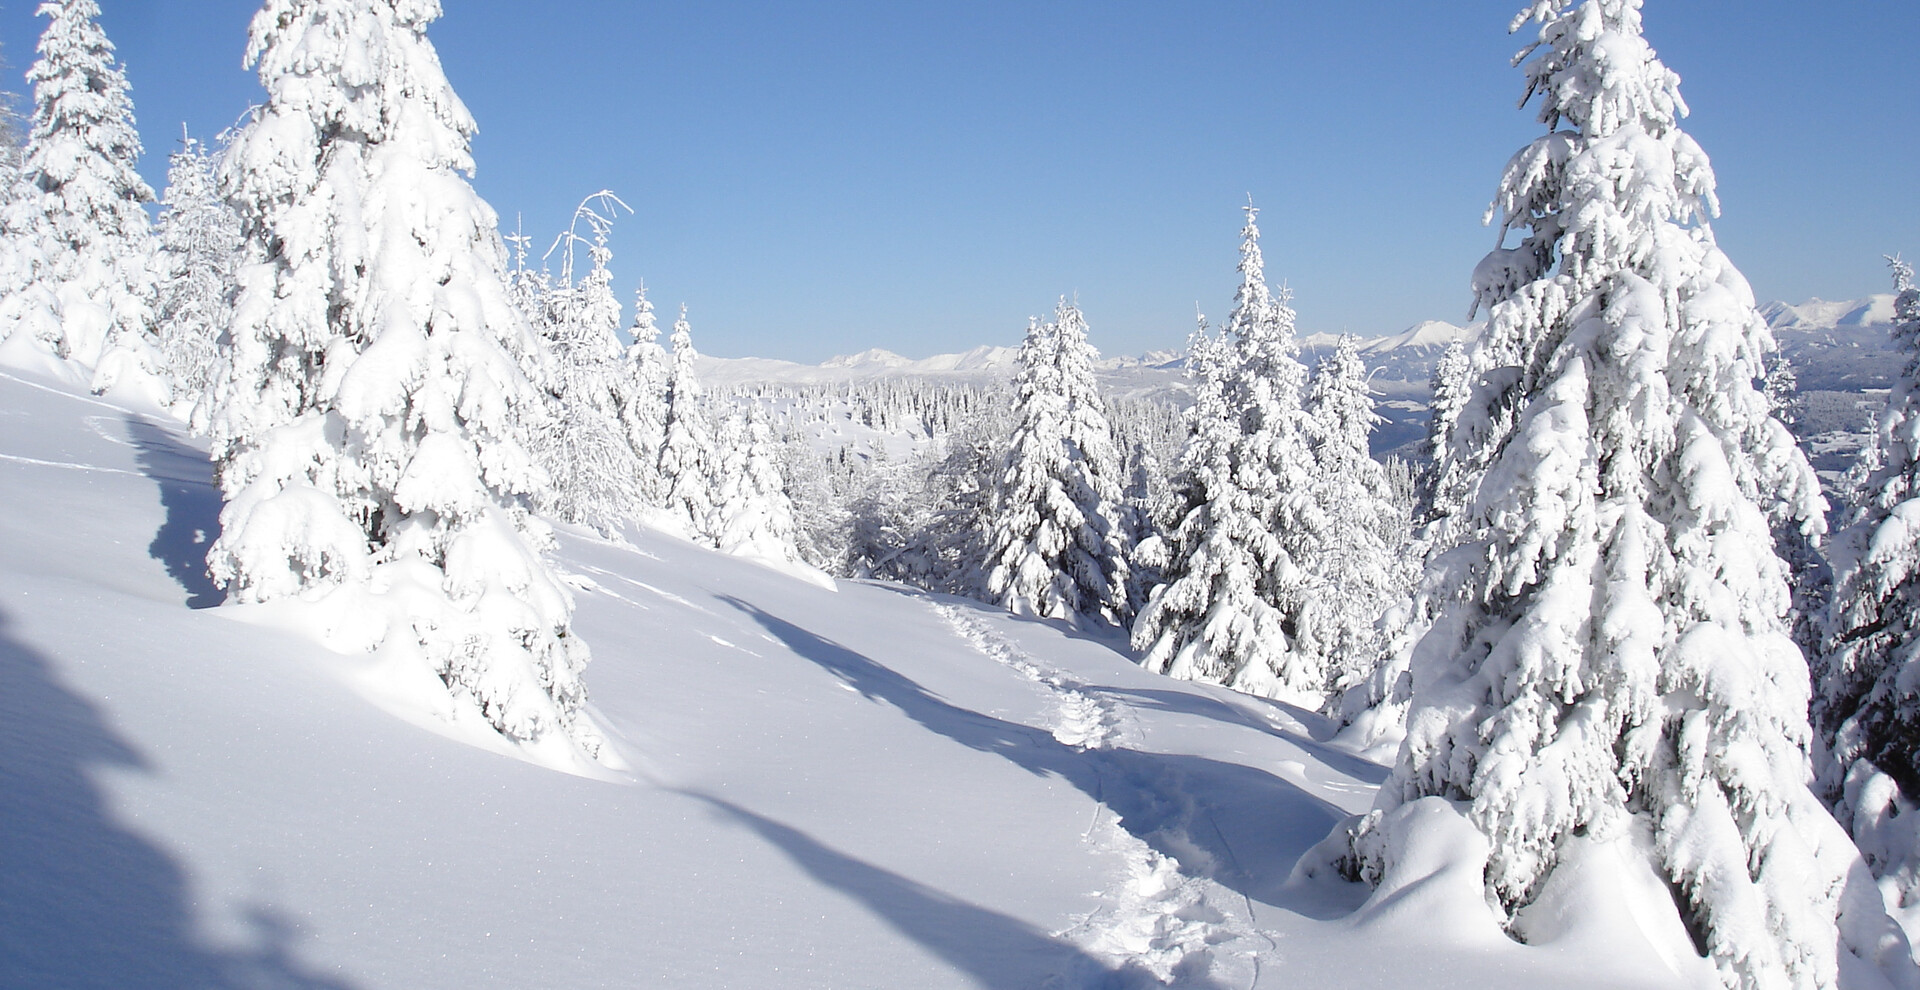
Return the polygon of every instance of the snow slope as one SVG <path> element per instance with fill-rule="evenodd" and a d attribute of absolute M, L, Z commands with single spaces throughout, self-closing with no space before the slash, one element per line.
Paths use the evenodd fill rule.
<path fill-rule="evenodd" d="M 593 647 L 592 704 L 632 772 L 597 779 L 560 773 L 459 739 L 456 731 L 375 701 L 366 658 L 337 655 L 217 604 L 199 561 L 220 509 L 203 451 L 154 411 L 129 410 L 41 379 L 0 374 L 0 944 L 0 986 L 37 988 L 916 987 L 1667 987 L 1698 985 L 1700 971 L 1603 913 L 1584 927 L 1573 909 L 1531 948 L 1508 941 L 1485 919 L 1471 840 L 1437 846 L 1355 915 L 1368 891 L 1335 879 L 1287 879 L 1296 861 L 1346 814 L 1366 808 L 1383 769 L 1316 741 L 1328 728 L 1308 713 L 1145 673 L 1107 642 L 970 603 L 852 582 L 836 593 L 662 535 L 635 533 L 630 547 L 563 532 L 559 557 L 580 590 L 575 627 Z"/>

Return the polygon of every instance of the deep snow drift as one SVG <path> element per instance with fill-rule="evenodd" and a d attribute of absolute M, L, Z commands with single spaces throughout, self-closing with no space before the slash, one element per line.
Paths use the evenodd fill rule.
<path fill-rule="evenodd" d="M 633 532 L 631 547 L 563 532 L 559 559 L 575 584 L 594 712 L 630 772 L 586 777 L 543 768 L 412 710 L 366 657 L 336 655 L 243 609 L 222 608 L 200 562 L 220 509 L 203 450 L 160 413 L 127 408 L 15 371 L 0 377 L 0 986 L 17 987 L 556 987 L 1373 987 L 1695 986 L 1709 976 L 1667 932 L 1564 891 L 1520 946 L 1498 932 L 1484 908 L 1472 838 L 1425 850 L 1377 893 L 1327 877 L 1288 879 L 1296 862 L 1346 815 L 1366 808 L 1385 770 L 1323 741 L 1329 727 L 1309 713 L 1144 672 L 1110 640 L 890 586 L 843 582 L 838 593 L 658 534 Z M 1634 888 L 1601 847 L 1589 854 L 1598 887 Z"/>

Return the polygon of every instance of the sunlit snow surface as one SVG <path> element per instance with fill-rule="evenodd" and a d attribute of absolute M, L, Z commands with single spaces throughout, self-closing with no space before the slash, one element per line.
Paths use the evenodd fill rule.
<path fill-rule="evenodd" d="M 199 563 L 220 509 L 204 452 L 158 412 L 135 412 L 20 372 L 0 379 L 0 979 L 4 987 L 568 988 L 581 987 L 1382 987 L 1685 986 L 1701 982 L 1691 960 L 1662 963 L 1672 946 L 1603 911 L 1584 921 L 1572 890 L 1557 940 L 1528 948 L 1497 932 L 1480 903 L 1472 837 L 1438 845 L 1356 916 L 1370 891 L 1335 880 L 1287 880 L 1296 861 L 1348 813 L 1364 810 L 1385 770 L 1316 741 L 1327 728 L 1312 714 L 1144 673 L 1108 642 L 964 601 L 845 581 L 838 593 L 645 531 L 629 547 L 562 533 L 560 561 L 573 578 L 596 712 L 630 769 L 605 780 L 553 771 L 375 702 L 366 663 L 223 610 Z"/>

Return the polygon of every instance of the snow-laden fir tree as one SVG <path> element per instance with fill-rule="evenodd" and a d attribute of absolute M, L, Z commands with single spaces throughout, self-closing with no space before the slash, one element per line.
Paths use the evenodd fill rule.
<path fill-rule="evenodd" d="M 6 205 L 12 194 L 20 173 L 28 124 L 20 112 L 17 94 L 0 89 L 0 218 L 4 218 Z M 4 59 L 0 59 L 0 74 L 6 74 L 10 67 Z M 0 259 L 4 259 L 4 249 L 0 249 Z"/>
<path fill-rule="evenodd" d="M 222 169 L 223 188 L 241 213 L 247 244 L 231 333 L 231 355 L 210 426 L 225 506 L 209 566 L 234 603 L 290 599 L 319 603 L 332 638 L 422 662 L 447 687 L 451 717 L 475 711 L 498 733 L 546 752 L 599 751 L 601 737 L 582 708 L 587 647 L 570 631 L 572 600 L 541 553 L 548 536 L 525 503 L 545 480 L 519 440 L 544 413 L 540 392 L 521 370 L 537 360 L 541 344 L 507 297 L 506 257 L 492 211 L 470 187 L 472 120 L 452 90 L 425 31 L 441 12 L 436 0 L 269 0 L 252 21 L 248 51 L 267 93 L 232 145 Z"/>
<path fill-rule="evenodd" d="M 634 495 L 644 507 L 661 508 L 668 502 L 668 483 L 661 470 L 661 452 L 665 441 L 668 412 L 669 359 L 658 343 L 659 328 L 643 282 L 636 294 L 633 321 L 628 331 L 633 342 L 626 348 L 613 390 L 617 416 L 635 464 Z"/>
<path fill-rule="evenodd" d="M 1429 522 L 1449 516 L 1459 508 L 1460 495 L 1458 465 L 1450 459 L 1453 429 L 1472 392 L 1471 365 L 1464 340 L 1456 339 L 1450 342 L 1435 366 L 1431 379 L 1431 399 L 1426 448 L 1428 463 L 1422 477 L 1422 514 Z"/>
<path fill-rule="evenodd" d="M 721 552 L 781 563 L 799 562 L 792 504 L 788 496 L 779 461 L 780 453 L 765 408 L 758 402 L 749 402 L 744 412 L 737 412 L 724 420 L 718 447 L 721 461 L 712 520 L 708 528 Z"/>
<path fill-rule="evenodd" d="M 666 384 L 665 425 L 658 463 L 661 476 L 667 488 L 666 509 L 671 519 L 684 528 L 689 538 L 711 543 L 715 539 L 710 527 L 714 506 L 714 489 L 720 461 L 701 396 L 700 386 L 694 366 L 696 355 L 684 304 L 672 328 L 670 359 Z"/>
<path fill-rule="evenodd" d="M 535 506 L 559 519 L 612 533 L 634 513 L 640 471 L 620 420 L 619 386 L 624 370 L 617 330 L 621 312 L 611 287 L 609 240 L 613 213 L 625 205 L 605 190 L 583 201 L 576 211 L 573 224 L 556 245 L 563 257 L 558 280 L 549 282 L 536 325 L 554 359 L 546 386 L 551 406 L 550 426 L 534 434 L 532 448 L 550 483 L 536 495 Z M 589 271 L 575 279 L 576 248 L 588 252 Z M 578 233 L 582 223 L 588 227 L 588 237 Z"/>
<path fill-rule="evenodd" d="M 1368 676 L 1379 663 L 1384 643 L 1377 623 L 1405 595 L 1413 576 L 1404 558 L 1410 521 L 1392 493 L 1385 468 L 1371 456 L 1369 438 L 1377 421 L 1365 365 L 1358 354 L 1358 337 L 1341 336 L 1334 352 L 1319 363 L 1312 378 L 1305 419 L 1306 433 L 1313 455 L 1311 495 L 1317 523 L 1300 558 L 1310 576 L 1296 625 L 1295 650 L 1318 659 L 1331 688 L 1345 688 Z"/>
<path fill-rule="evenodd" d="M 26 76 L 33 85 L 34 112 L 23 159 L 0 221 L 0 240 L 5 246 L 0 278 L 0 353 L 17 362 L 37 363 L 35 354 L 52 356 L 90 374 L 97 391 L 121 382 L 161 401 L 167 400 L 158 339 L 153 335 L 153 239 L 145 204 L 155 197 L 135 168 L 141 150 L 125 76 L 99 23 L 96 0 L 48 0 L 37 12 L 50 20 L 38 44 L 39 57 Z"/>
<path fill-rule="evenodd" d="M 1796 407 L 1798 400 L 1798 379 L 1792 363 L 1784 353 L 1776 352 L 1767 359 L 1763 390 L 1775 417 L 1790 428 L 1796 423 Z"/>
<path fill-rule="evenodd" d="M 1835 591 L 1824 628 L 1813 712 L 1825 754 L 1818 767 L 1820 789 L 1841 823 L 1849 829 L 1894 906 L 1910 924 L 1920 915 L 1920 798 L 1920 665 L 1915 652 L 1920 640 L 1920 298 L 1910 265 L 1893 261 L 1896 293 L 1893 339 L 1905 362 L 1880 416 L 1871 473 L 1834 544 Z"/>
<path fill-rule="evenodd" d="M 1312 503 L 1313 463 L 1303 428 L 1302 395 L 1306 374 L 1297 357 L 1293 311 L 1266 283 L 1255 207 L 1247 206 L 1234 310 L 1218 341 L 1196 333 L 1189 356 L 1195 399 L 1179 475 L 1181 494 L 1161 544 L 1148 548 L 1146 562 L 1163 567 L 1163 583 L 1151 593 L 1132 633 L 1147 668 L 1184 679 L 1221 683 L 1254 694 L 1312 700 L 1328 686 L 1322 658 L 1299 651 L 1296 639 L 1310 577 L 1299 556 L 1318 524 Z"/>
<path fill-rule="evenodd" d="M 1100 356 L 1089 340 L 1089 327 L 1078 305 L 1060 299 L 1053 323 L 1056 340 L 1054 351 L 1067 410 L 1066 435 L 1070 470 L 1066 477 L 1067 491 L 1088 523 L 1074 534 L 1078 549 L 1074 579 L 1082 588 L 1082 603 L 1099 607 L 1082 610 L 1122 625 L 1131 622 L 1129 558 L 1132 548 L 1122 487 L 1126 481 L 1107 403 L 1097 383 L 1095 368 Z"/>
<path fill-rule="evenodd" d="M 184 408 L 200 404 L 191 414 L 202 424 L 212 411 L 202 402 L 221 356 L 218 342 L 230 323 L 242 238 L 239 216 L 220 194 L 216 175 L 217 157 L 205 143 L 184 136 L 182 148 L 169 158 L 168 180 L 157 225 L 159 250 L 155 257 L 157 284 L 156 314 L 163 366 L 176 403 Z"/>
<path fill-rule="evenodd" d="M 1235 471 L 1241 437 L 1238 411 L 1229 405 L 1229 383 L 1238 366 L 1229 340 L 1208 333 L 1204 320 L 1190 339 L 1186 368 L 1194 401 L 1188 413 L 1189 437 L 1175 481 L 1174 507 L 1164 535 L 1144 541 L 1139 552 L 1144 565 L 1163 571 L 1163 582 L 1152 590 L 1132 629 L 1133 644 L 1149 669 L 1186 679 L 1234 685 L 1241 671 L 1271 669 L 1270 652 L 1284 649 L 1288 639 L 1282 614 L 1260 594 L 1263 576 L 1287 555 L 1261 515 L 1262 504 L 1240 484 Z"/>
<path fill-rule="evenodd" d="M 1128 618 L 1127 548 L 1120 504 L 1119 461 L 1092 368 L 1097 355 L 1088 341 L 1086 324 L 1078 308 L 1062 298 L 1052 323 L 1031 322 L 1020 353 L 1021 369 L 1016 383 L 1015 428 L 996 495 L 993 526 L 988 542 L 988 594 L 1014 612 L 1042 617 L 1124 623 Z"/>
<path fill-rule="evenodd" d="M 1708 220 L 1717 208 L 1708 158 L 1677 124 L 1685 110 L 1675 77 L 1643 40 L 1639 0 L 1538 0 L 1513 25 L 1539 22 L 1539 38 L 1519 56 L 1549 132 L 1513 157 L 1491 212 L 1520 243 L 1493 251 L 1474 273 L 1477 303 L 1489 307 L 1479 386 L 1455 429 L 1455 454 L 1466 462 L 1465 539 L 1437 562 L 1456 592 L 1416 652 L 1413 708 L 1398 763 L 1355 840 L 1357 872 L 1376 881 L 1394 871 L 1418 832 L 1461 815 L 1487 837 L 1486 895 L 1513 933 L 1526 935 L 1527 912 L 1564 857 L 1599 842 L 1642 856 L 1670 888 L 1677 913 L 1727 988 L 1835 988 L 1841 970 L 1882 966 L 1898 985 L 1913 985 L 1913 960 L 1851 844 L 1808 787 L 1807 667 L 1788 632 L 1789 592 L 1761 498 L 1809 473 L 1754 382 L 1771 342 L 1744 280 L 1715 245 Z"/>

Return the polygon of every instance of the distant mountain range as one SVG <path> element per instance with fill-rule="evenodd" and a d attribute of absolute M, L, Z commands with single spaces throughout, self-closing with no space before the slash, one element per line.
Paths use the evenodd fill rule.
<path fill-rule="evenodd" d="M 1874 294 L 1864 299 L 1834 302 L 1815 298 L 1798 305 L 1773 301 L 1760 307 L 1760 313 L 1773 329 L 1800 332 L 1839 331 L 1888 326 L 1892 323 L 1895 297 L 1891 294 Z"/>
<path fill-rule="evenodd" d="M 705 380 L 721 384 L 743 384 L 769 382 L 792 384 L 817 384 L 895 378 L 901 379 L 949 377 L 987 379 L 1012 377 L 1018 366 L 1019 347 L 983 345 L 964 352 L 913 359 L 879 348 L 832 358 L 816 366 L 772 359 L 700 357 L 696 368 Z M 1184 366 L 1184 355 L 1177 351 L 1156 351 L 1138 356 L 1123 356 L 1102 360 L 1097 367 L 1104 373 L 1123 374 L 1142 371 L 1163 371 L 1178 376 Z"/>
<path fill-rule="evenodd" d="M 1798 305 L 1772 301 L 1758 308 L 1799 376 L 1802 392 L 1854 393 L 1887 386 L 1894 369 L 1887 330 L 1892 319 L 1894 296 L 1882 293 L 1858 300 L 1830 301 L 1814 298 Z M 820 385 L 893 379 L 954 379 L 983 383 L 1011 378 L 1018 366 L 1018 347 L 980 346 L 964 352 L 914 359 L 878 348 L 812 365 L 770 359 L 701 357 L 697 367 L 704 380 L 726 387 L 765 383 Z M 1478 336 L 1484 324 L 1461 326 L 1429 319 L 1395 334 L 1366 339 L 1359 350 L 1369 367 L 1384 421 L 1374 435 L 1376 453 L 1401 450 L 1424 435 L 1429 383 L 1435 361 L 1451 341 Z M 1163 350 L 1102 360 L 1097 367 L 1102 382 L 1114 395 L 1130 398 L 1167 397 L 1178 403 L 1185 395 L 1184 352 Z M 1339 334 L 1315 333 L 1300 337 L 1302 359 L 1310 366 L 1337 345 Z"/>

